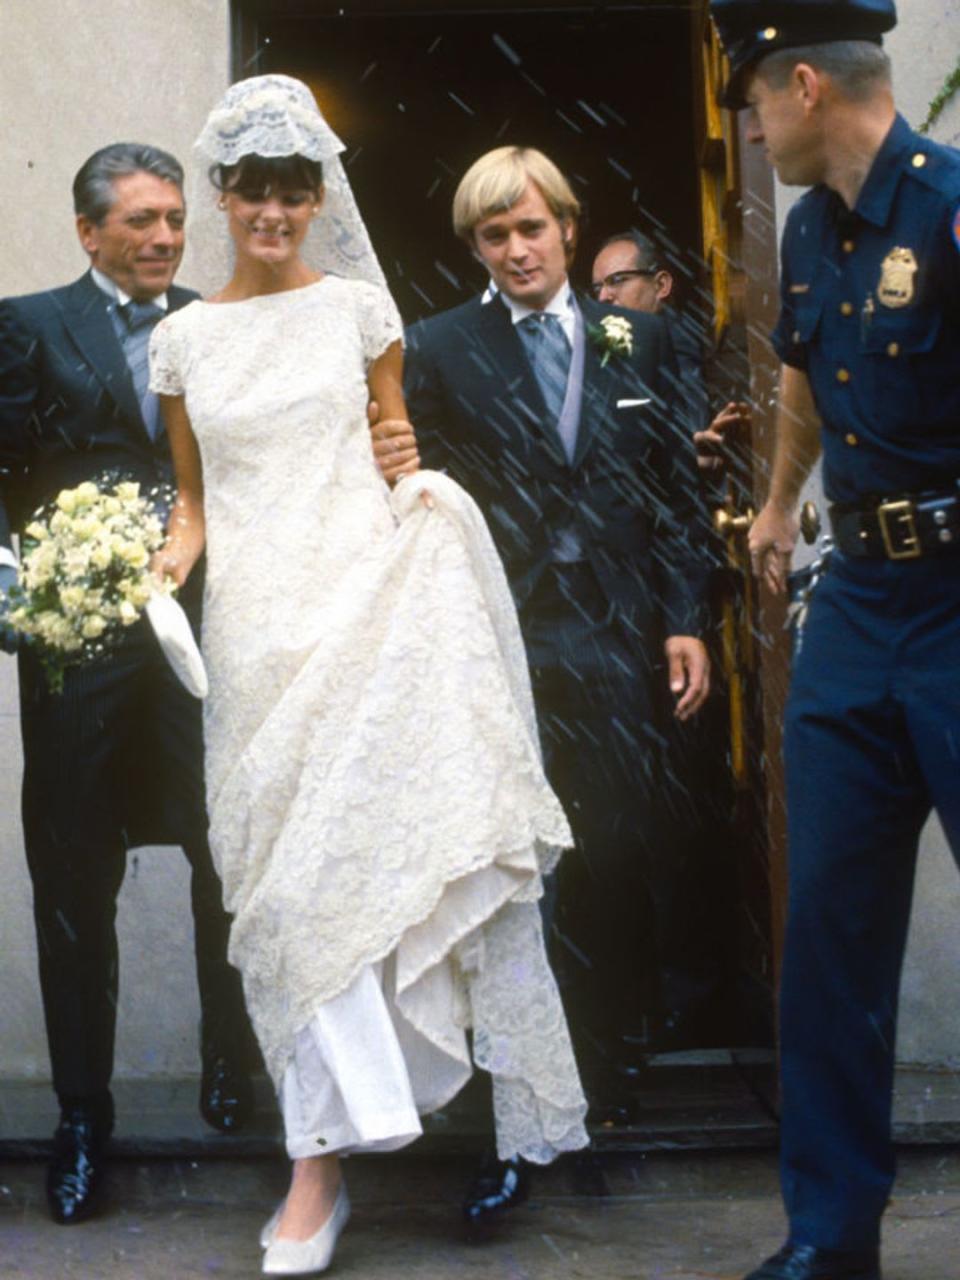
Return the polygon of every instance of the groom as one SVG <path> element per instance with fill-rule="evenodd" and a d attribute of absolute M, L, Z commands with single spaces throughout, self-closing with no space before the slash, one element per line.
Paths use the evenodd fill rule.
<path fill-rule="evenodd" d="M 579 204 L 565 178 L 547 157 L 529 148 L 502 147 L 480 158 L 462 179 L 453 204 L 454 229 L 489 272 L 495 292 L 424 321 L 408 333 L 406 394 L 424 466 L 445 470 L 472 494 L 487 519 L 511 584 L 527 648 L 548 775 L 570 819 L 577 845 L 559 864 L 555 951 L 584 1080 L 596 1103 L 615 1099 L 650 997 L 633 975 L 655 972 L 657 859 L 665 853 L 657 771 L 663 742 L 656 729 L 672 692 L 676 717 L 687 720 L 706 699 L 709 683 L 707 651 L 700 639 L 706 567 L 690 535 L 696 523 L 697 479 L 690 427 L 679 407 L 676 362 L 662 319 L 597 303 L 573 293 L 566 273 L 576 238 Z M 481 1222 L 524 1198 L 523 1164 L 507 1162 L 481 1181 L 464 1208 L 469 1222 Z"/>
<path fill-rule="evenodd" d="M 204 800 L 200 704 L 181 687 L 143 620 L 99 661 L 67 670 L 62 694 L 49 692 L 40 661 L 29 646 L 20 644 L 19 667 L 24 769 L 22 800 L 25 846 L 33 887 L 41 985 L 53 1080 L 62 1113 L 47 1181 L 48 1204 L 56 1222 L 77 1223 L 95 1209 L 105 1147 L 113 1127 L 112 1074 L 118 978 L 115 909 L 129 848 L 149 843 L 180 843 L 190 863 L 203 1066 L 200 1106 L 206 1121 L 225 1132 L 239 1129 L 252 1103 L 245 1059 L 250 1036 L 238 973 L 227 962 L 228 919 L 208 846 Z M 17 581 L 10 531 L 21 531 L 33 511 L 63 489 L 111 472 L 139 480 L 145 490 L 172 477 L 169 450 L 157 413 L 156 397 L 146 391 L 147 340 L 158 318 L 197 296 L 172 284 L 184 243 L 183 169 L 173 157 L 153 147 L 117 143 L 92 155 L 73 182 L 78 234 L 92 269 L 71 285 L 0 303 L 0 593 Z M 199 583 L 192 579 L 180 597 L 195 627 L 199 620 Z M 3 623 L 5 605 L 0 599 L 0 647 L 14 652 L 17 638 Z"/>

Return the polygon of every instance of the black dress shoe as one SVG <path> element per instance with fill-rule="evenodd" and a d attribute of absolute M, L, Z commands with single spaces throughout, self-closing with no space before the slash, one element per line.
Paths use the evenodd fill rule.
<path fill-rule="evenodd" d="M 48 1204 L 54 1221 L 61 1224 L 73 1224 L 90 1217 L 97 1209 L 104 1164 L 104 1150 L 113 1123 L 83 1105 L 63 1107 L 60 1124 L 54 1135 L 54 1152 L 47 1174 L 46 1188 Z"/>
<path fill-rule="evenodd" d="M 788 1243 L 776 1254 L 747 1276 L 744 1280 L 881 1280 L 879 1254 L 877 1250 L 851 1252 L 828 1250 L 806 1245 L 792 1245 Z"/>
<path fill-rule="evenodd" d="M 224 1055 L 211 1056 L 205 1059 L 201 1081 L 199 1104 L 201 1114 L 208 1124 L 224 1133 L 237 1133 L 247 1122 L 253 1110 L 253 1090 L 250 1075 Z"/>
<path fill-rule="evenodd" d="M 518 1206 L 528 1199 L 530 1187 L 530 1167 L 520 1156 L 503 1161 L 491 1157 L 483 1163 L 463 1205 L 462 1214 L 469 1230 L 483 1229 L 495 1223 L 505 1212 Z"/>

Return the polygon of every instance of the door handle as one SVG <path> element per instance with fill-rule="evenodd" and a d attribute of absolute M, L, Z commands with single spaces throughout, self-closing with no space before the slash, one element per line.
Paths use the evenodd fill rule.
<path fill-rule="evenodd" d="M 714 528 L 720 536 L 727 538 L 747 532 L 755 519 L 756 513 L 753 507 L 749 506 L 743 514 L 737 515 L 724 508 L 717 509 L 714 513 Z"/>

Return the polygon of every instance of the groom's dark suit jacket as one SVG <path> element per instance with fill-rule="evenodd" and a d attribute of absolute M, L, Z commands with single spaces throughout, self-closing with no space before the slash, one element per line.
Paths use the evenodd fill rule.
<path fill-rule="evenodd" d="M 144 423 L 135 389 L 108 312 L 110 301 L 88 273 L 68 286 L 0 302 L 0 545 L 10 545 L 10 531 L 21 531 L 35 509 L 63 489 L 112 471 L 140 481 L 144 489 L 173 476 L 165 433 L 152 442 Z M 118 663 L 136 661 L 139 654 L 159 662 L 151 678 L 164 681 L 163 716 L 149 711 L 140 699 L 131 697 L 123 718 L 123 741 L 112 744 L 118 760 L 109 794 L 90 795 L 84 758 L 75 758 L 57 788 L 65 824 L 72 812 L 107 830 L 121 825 L 128 843 L 180 843 L 204 835 L 200 708 L 165 668 L 141 621 L 114 655 L 99 662 L 86 673 L 83 700 L 92 709 Z M 42 790 L 54 784 L 42 762 L 52 756 L 48 722 L 39 736 L 31 730 L 35 698 L 25 695 L 24 662 L 35 675 L 36 661 L 21 653 L 21 706 L 28 779 L 43 776 Z M 181 307 L 198 295 L 174 286 L 167 292 L 170 309 Z M 158 762 L 174 755 L 183 763 L 176 778 L 165 778 Z M 180 598 L 197 623 L 199 596 L 191 577 L 192 590 Z M 61 719 L 70 717 L 73 698 L 64 697 Z M 166 752 L 158 751 L 157 734 L 165 735 Z"/>
<path fill-rule="evenodd" d="M 609 314 L 625 317 L 634 331 L 630 356 L 613 355 L 603 366 L 601 349 L 588 337 L 585 355 L 582 408 L 575 454 L 569 464 L 508 310 L 499 297 L 484 305 L 477 299 L 415 325 L 407 334 L 405 382 L 408 406 L 425 467 L 445 470 L 475 497 L 488 522 L 521 612 L 553 557 L 559 532 L 572 526 L 602 589 L 629 635 L 658 650 L 664 636 L 701 633 L 706 570 L 695 532 L 698 484 L 690 426 L 679 403 L 676 362 L 667 330 L 661 319 L 577 297 L 588 331 Z"/>

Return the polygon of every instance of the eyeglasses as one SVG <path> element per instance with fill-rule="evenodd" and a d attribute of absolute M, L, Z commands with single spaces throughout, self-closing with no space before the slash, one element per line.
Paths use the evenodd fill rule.
<path fill-rule="evenodd" d="M 618 271 L 610 274 L 598 281 L 593 282 L 589 287 L 589 292 L 593 298 L 598 299 L 604 288 L 613 289 L 619 288 L 631 278 L 640 276 L 653 277 L 661 270 L 657 266 L 648 268 L 640 268 Z"/>

